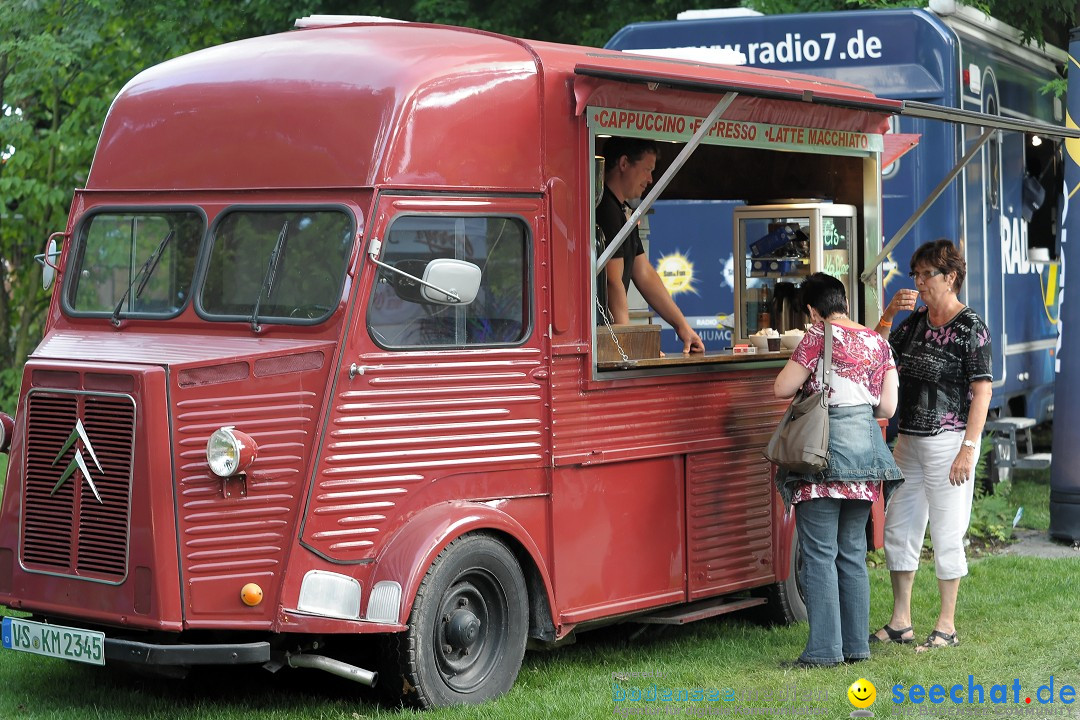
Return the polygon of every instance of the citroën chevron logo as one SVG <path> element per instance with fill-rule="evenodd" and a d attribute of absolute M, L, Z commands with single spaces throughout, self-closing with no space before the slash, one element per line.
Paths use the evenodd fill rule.
<path fill-rule="evenodd" d="M 51 465 L 56 466 L 63 456 L 76 442 L 81 440 L 82 448 L 76 448 L 74 456 L 50 493 L 50 496 L 54 495 L 67 479 L 72 476 L 77 467 L 80 471 L 92 491 L 99 504 L 103 504 L 102 499 L 95 485 L 82 453 L 83 448 L 88 452 L 99 472 L 103 474 L 103 470 L 83 425 L 81 418 L 78 418 L 75 426 Z"/>

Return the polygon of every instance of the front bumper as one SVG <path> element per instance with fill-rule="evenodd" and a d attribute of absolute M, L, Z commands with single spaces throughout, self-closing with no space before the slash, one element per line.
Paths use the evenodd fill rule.
<path fill-rule="evenodd" d="M 173 666 L 262 664 L 269 662 L 271 658 L 270 642 L 260 642 L 229 644 L 157 644 L 105 637 L 105 659 L 110 661 L 144 665 Z"/>

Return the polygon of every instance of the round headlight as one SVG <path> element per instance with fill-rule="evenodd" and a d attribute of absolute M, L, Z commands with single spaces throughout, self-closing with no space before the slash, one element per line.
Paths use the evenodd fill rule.
<path fill-rule="evenodd" d="M 206 453 L 209 466 L 212 472 L 221 477 L 230 477 L 246 469 L 255 458 L 257 451 L 257 446 L 251 437 L 244 433 L 236 430 L 231 425 L 219 429 L 212 434 L 208 440 Z"/>

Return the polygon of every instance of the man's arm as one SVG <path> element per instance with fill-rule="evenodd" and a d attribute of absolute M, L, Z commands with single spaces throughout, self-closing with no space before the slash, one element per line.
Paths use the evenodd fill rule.
<path fill-rule="evenodd" d="M 627 294 L 622 282 L 622 278 L 624 261 L 622 257 L 611 257 L 605 268 L 607 291 L 607 302 L 612 324 L 629 324 L 628 303 Z"/>
<path fill-rule="evenodd" d="M 677 335 L 684 343 L 683 352 L 704 352 L 704 343 L 691 327 L 669 293 L 645 254 L 638 254 L 635 258 L 632 271 L 632 279 L 642 296 L 655 311 L 676 330 Z"/>

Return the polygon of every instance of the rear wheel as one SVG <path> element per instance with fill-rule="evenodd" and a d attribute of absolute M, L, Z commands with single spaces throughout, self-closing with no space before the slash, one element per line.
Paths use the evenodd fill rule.
<path fill-rule="evenodd" d="M 759 616 L 767 624 L 787 625 L 807 621 L 807 614 L 801 582 L 802 555 L 797 532 L 793 528 L 792 535 L 788 579 L 762 589 L 758 594 L 768 600 Z"/>
<path fill-rule="evenodd" d="M 487 535 L 466 535 L 454 541 L 438 556 L 420 585 L 405 633 L 399 636 L 398 659 L 405 702 L 422 708 L 479 703 L 504 693 L 514 685 L 523 657 L 529 624 L 528 599 L 523 575 L 516 559 L 504 544 Z"/>

